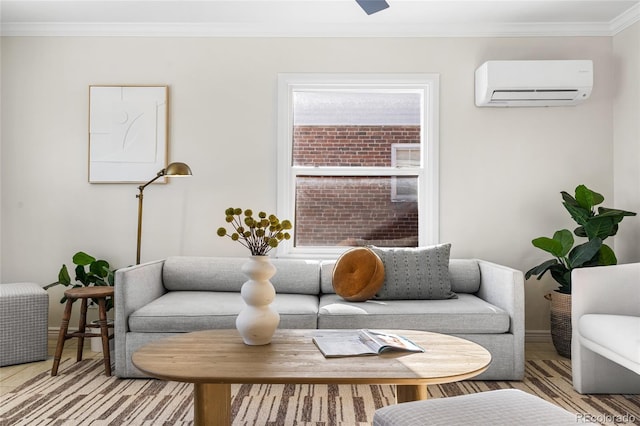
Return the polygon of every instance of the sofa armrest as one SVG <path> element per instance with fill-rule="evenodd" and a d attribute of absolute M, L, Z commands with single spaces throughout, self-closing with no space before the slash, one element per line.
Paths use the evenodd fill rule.
<path fill-rule="evenodd" d="M 587 313 L 598 314 L 610 314 L 640 316 L 640 263 L 615 265 L 573 269 L 572 274 L 572 317 L 576 319 Z"/>
<path fill-rule="evenodd" d="M 128 318 L 130 314 L 151 302 L 167 292 L 163 285 L 162 278 L 162 271 L 165 260 L 161 260 L 128 267 L 117 270 L 115 276 L 115 332 L 116 336 L 123 336 L 129 330 L 128 323 Z"/>
<path fill-rule="evenodd" d="M 524 339 L 524 277 L 522 272 L 518 270 L 504 266 L 481 260 L 477 260 L 480 270 L 480 286 L 477 296 L 486 301 L 508 312 L 511 319 L 510 332 L 519 335 Z"/>
<path fill-rule="evenodd" d="M 513 336 L 513 365 L 514 377 L 523 378 L 525 367 L 525 321 L 524 290 L 524 274 L 519 270 L 477 259 L 480 271 L 480 287 L 477 296 L 509 313 L 510 319 L 510 332 Z"/>
<path fill-rule="evenodd" d="M 127 370 L 127 334 L 129 330 L 128 319 L 131 314 L 167 292 L 163 285 L 162 274 L 164 260 L 160 260 L 116 270 L 115 276 L 115 327 L 114 331 L 115 353 L 115 372 L 118 377 L 129 377 Z"/>

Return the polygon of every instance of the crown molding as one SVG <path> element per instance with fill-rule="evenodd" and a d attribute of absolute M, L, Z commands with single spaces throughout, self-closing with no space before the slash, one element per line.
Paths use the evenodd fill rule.
<path fill-rule="evenodd" d="M 556 8 L 551 1 L 540 0 L 540 6 L 529 0 L 505 0 L 503 5 L 495 1 L 458 2 L 447 0 L 394 0 L 405 5 L 396 10 L 392 8 L 379 15 L 367 16 L 350 0 L 147 0 L 143 1 L 115 0 L 70 1 L 66 0 L 33 1 L 29 0 L 0 0 L 0 36 L 46 36 L 83 37 L 87 36 L 194 37 L 516 37 L 613 36 L 640 21 L 640 0 L 622 1 L 599 0 L 595 1 L 571 0 Z"/>
<path fill-rule="evenodd" d="M 640 3 L 635 5 L 611 21 L 610 26 L 612 35 L 615 35 L 639 21 L 640 21 Z"/>
<path fill-rule="evenodd" d="M 303 24 L 290 24 L 236 23 L 232 24 L 210 23 L 81 23 L 71 22 L 39 23 L 35 22 L 21 23 L 10 22 L 2 24 L 0 35 L 10 37 L 17 36 L 80 37 L 93 36 L 106 37 L 110 36 L 123 37 L 491 37 L 600 36 L 611 36 L 640 20 L 640 5 L 611 23 L 541 23 L 495 24 L 489 25 L 475 24 L 403 25 Z"/>

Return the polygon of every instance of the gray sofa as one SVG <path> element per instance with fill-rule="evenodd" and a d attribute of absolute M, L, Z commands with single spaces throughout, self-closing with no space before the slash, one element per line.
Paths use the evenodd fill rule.
<path fill-rule="evenodd" d="M 369 300 L 365 302 L 347 302 L 333 292 L 332 274 L 335 261 L 288 259 L 272 259 L 278 273 L 271 279 L 277 293 L 274 304 L 281 317 L 279 328 L 320 329 L 355 328 L 414 329 L 450 334 L 473 341 L 487 348 L 492 353 L 492 362 L 488 370 L 476 378 L 483 380 L 522 380 L 524 373 L 524 279 L 521 271 L 480 260 L 468 259 L 450 259 L 449 268 L 452 289 L 459 298 L 442 300 Z M 246 278 L 239 269 L 246 259 L 219 257 L 170 257 L 165 259 L 117 270 L 115 284 L 115 372 L 118 377 L 146 377 L 131 362 L 133 352 L 142 345 L 160 338 L 191 331 L 221 328 L 235 328 L 235 319 L 243 304 L 239 291 Z"/>

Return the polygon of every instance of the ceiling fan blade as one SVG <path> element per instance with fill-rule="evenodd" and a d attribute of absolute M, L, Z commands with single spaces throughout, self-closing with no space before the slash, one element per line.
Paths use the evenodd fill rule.
<path fill-rule="evenodd" d="M 389 7 L 389 4 L 384 0 L 355 0 L 365 12 L 369 15 L 380 11 L 385 9 Z"/>

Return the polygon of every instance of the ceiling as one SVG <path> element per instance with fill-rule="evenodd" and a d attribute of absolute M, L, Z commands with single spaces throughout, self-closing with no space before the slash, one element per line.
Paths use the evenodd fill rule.
<path fill-rule="evenodd" d="M 172 36 L 374 36 L 396 37 L 423 36 L 612 36 L 640 19 L 640 1 L 590 0 L 569 0 L 565 1 L 531 0 L 466 1 L 450 0 L 387 0 L 391 7 L 369 16 L 353 0 L 75 0 L 0 0 L 0 31 L 3 36 L 36 35 L 62 36 L 91 35 Z"/>

